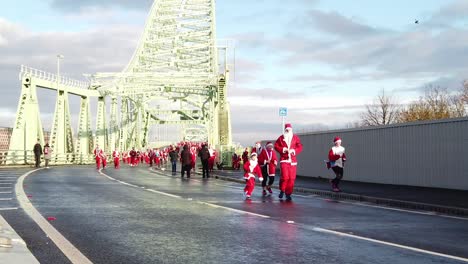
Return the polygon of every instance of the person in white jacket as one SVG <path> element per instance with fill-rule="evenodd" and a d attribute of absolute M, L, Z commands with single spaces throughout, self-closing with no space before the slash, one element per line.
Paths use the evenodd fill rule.
<path fill-rule="evenodd" d="M 332 186 L 332 190 L 335 192 L 340 192 L 339 186 L 340 182 L 343 177 L 344 169 L 344 165 L 346 160 L 345 149 L 343 146 L 341 146 L 342 141 L 340 137 L 335 137 L 334 140 L 334 145 L 330 150 L 328 155 L 330 166 L 335 174 L 335 178 L 331 181 Z"/>

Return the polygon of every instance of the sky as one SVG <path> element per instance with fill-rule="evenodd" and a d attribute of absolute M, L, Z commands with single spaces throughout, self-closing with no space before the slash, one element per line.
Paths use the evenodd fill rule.
<path fill-rule="evenodd" d="M 234 141 L 246 146 L 258 140 L 277 138 L 281 132 L 282 119 L 278 114 L 279 107 L 289 108 L 286 120 L 298 132 L 343 128 L 359 120 L 361 111 L 383 90 L 395 97 L 399 103 L 405 104 L 420 97 L 430 84 L 454 91 L 460 88 L 463 80 L 468 78 L 468 0 L 381 0 L 289 0 L 225 0 L 216 2 L 217 38 L 233 40 L 235 44 L 235 69 L 228 96 L 231 107 L 232 131 Z M 63 54 L 65 58 L 61 61 L 61 75 L 83 80 L 83 73 L 122 71 L 129 61 L 138 43 L 152 0 L 50 0 L 46 1 L 16 0 L 2 2 L 0 12 L 0 75 L 2 95 L 0 99 L 0 126 L 13 126 L 20 92 L 19 69 L 21 64 L 51 72 L 56 72 L 56 54 Z M 41 119 L 46 130 L 50 130 L 56 95 L 50 91 L 39 91 Z M 76 124 L 79 110 L 79 99 L 70 97 L 71 116 Z"/>

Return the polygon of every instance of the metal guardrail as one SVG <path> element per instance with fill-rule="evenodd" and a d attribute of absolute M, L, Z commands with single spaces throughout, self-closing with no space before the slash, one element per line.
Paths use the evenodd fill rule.
<path fill-rule="evenodd" d="M 10 150 L 9 152 L 0 152 L 0 166 L 17 165 L 35 165 L 35 157 L 32 150 L 23 151 L 25 150 Z M 79 164 L 92 164 L 95 162 L 94 155 L 90 154 L 86 155 L 71 153 L 65 154 L 52 154 L 48 164 L 52 165 L 56 165 Z M 41 155 L 41 164 L 45 163 L 44 155 Z"/>
<path fill-rule="evenodd" d="M 59 78 L 59 84 L 73 87 L 86 89 L 89 87 L 89 83 L 82 81 L 76 80 L 69 78 L 61 76 L 59 77 L 57 75 L 49 72 L 47 72 L 29 67 L 24 65 L 21 65 L 21 71 L 20 69 L 19 79 L 22 80 L 22 77 L 26 76 L 33 77 L 44 80 L 56 83 L 58 79 Z"/>

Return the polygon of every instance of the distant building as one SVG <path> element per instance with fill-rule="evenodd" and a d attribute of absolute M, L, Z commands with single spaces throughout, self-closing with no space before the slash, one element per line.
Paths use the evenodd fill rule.
<path fill-rule="evenodd" d="M 1 127 L 0 128 L 0 153 L 8 152 L 10 142 L 13 130 L 13 128 Z M 44 142 L 49 142 L 50 136 L 50 132 L 47 131 L 43 131 L 44 137 Z"/>
<path fill-rule="evenodd" d="M 14 128 L 0 127 L 0 153 L 3 153 L 8 151 L 10 141 L 13 129 Z"/>

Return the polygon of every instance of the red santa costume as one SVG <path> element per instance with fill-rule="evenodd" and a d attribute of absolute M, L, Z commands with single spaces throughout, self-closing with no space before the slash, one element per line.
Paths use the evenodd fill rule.
<path fill-rule="evenodd" d="M 260 155 L 264 148 L 261 146 L 261 142 L 256 142 L 254 147 L 252 148 L 251 153 L 256 153 L 258 158 L 260 157 Z"/>
<path fill-rule="evenodd" d="M 283 195 L 286 194 L 286 198 L 288 201 L 292 200 L 291 196 L 293 192 L 296 177 L 297 161 L 297 156 L 302 150 L 302 145 L 298 136 L 292 132 L 292 128 L 291 124 L 286 124 L 284 134 L 279 137 L 276 141 L 274 147 L 276 151 L 280 153 L 280 158 L 281 174 L 279 186 L 280 190 L 279 198 L 283 200 Z"/>
<path fill-rule="evenodd" d="M 209 153 L 210 153 L 210 157 L 208 161 L 208 165 L 210 173 L 212 171 L 213 171 L 216 155 L 216 154 L 215 150 L 211 147 L 210 146 Z"/>
<path fill-rule="evenodd" d="M 113 151 L 112 155 L 114 164 L 114 168 L 117 169 L 121 168 L 120 167 L 120 158 L 121 154 L 118 149 L 117 149 Z"/>
<path fill-rule="evenodd" d="M 97 170 L 99 170 L 101 165 L 102 160 L 103 150 L 99 148 L 99 145 L 97 145 L 93 152 L 95 157 L 96 165 Z"/>
<path fill-rule="evenodd" d="M 248 162 L 244 164 L 244 178 L 246 181 L 246 185 L 244 189 L 244 195 L 247 200 L 251 199 L 251 196 L 255 186 L 255 177 L 258 177 L 260 181 L 263 181 L 262 174 L 261 170 L 258 164 L 257 158 L 257 154 L 256 153 L 252 153 L 250 158 Z"/>
<path fill-rule="evenodd" d="M 191 150 L 192 159 L 191 164 L 192 170 L 195 174 L 196 172 L 196 167 L 195 169 L 196 163 L 197 152 L 196 147 L 192 147 Z"/>
<path fill-rule="evenodd" d="M 243 163 L 244 164 L 248 162 L 248 148 L 246 148 L 243 153 L 242 155 L 242 159 Z"/>
<path fill-rule="evenodd" d="M 159 149 L 156 149 L 154 152 L 154 160 L 157 167 L 160 168 L 161 164 L 161 153 Z"/>
<path fill-rule="evenodd" d="M 129 154 L 130 156 L 130 166 L 136 166 L 137 160 L 137 152 L 133 149 L 132 149 Z"/>
<path fill-rule="evenodd" d="M 272 142 L 268 142 L 266 146 L 260 154 L 258 160 L 262 170 L 263 179 L 262 183 L 263 191 L 263 196 L 267 195 L 267 191 L 271 196 L 272 192 L 271 186 L 273 185 L 275 177 L 275 172 L 277 164 L 277 158 L 276 153 L 277 152 L 273 151 L 274 146 Z M 268 184 L 266 183 L 268 178 Z"/>
<path fill-rule="evenodd" d="M 107 165 L 107 156 L 103 151 L 102 153 L 102 158 L 101 156 L 103 168 L 104 170 Z"/>
<path fill-rule="evenodd" d="M 335 174 L 335 179 L 331 180 L 332 188 L 333 192 L 338 192 L 342 191 L 339 188 L 339 184 L 343 176 L 344 170 L 344 164 L 346 160 L 345 149 L 341 144 L 342 141 L 340 137 L 335 137 L 334 140 L 334 145 L 330 150 L 328 154 L 329 161 L 330 167 L 331 167 Z"/>

